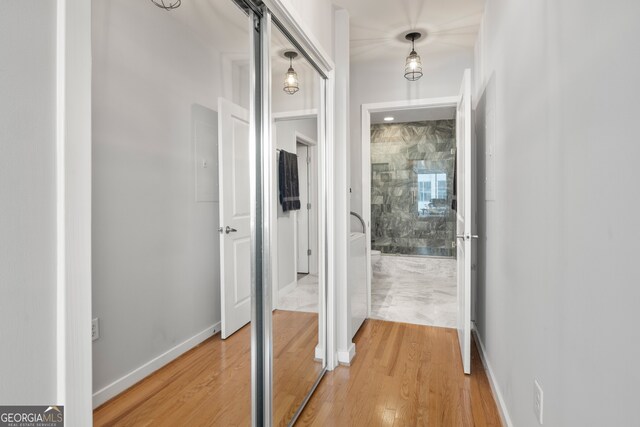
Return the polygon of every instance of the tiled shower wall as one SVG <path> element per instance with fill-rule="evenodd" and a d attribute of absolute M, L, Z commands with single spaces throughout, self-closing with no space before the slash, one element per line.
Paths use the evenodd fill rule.
<path fill-rule="evenodd" d="M 451 257 L 455 256 L 455 247 L 451 244 L 455 241 L 456 219 L 455 212 L 451 208 L 454 184 L 455 144 L 455 120 L 429 121 L 392 124 L 374 124 L 371 128 L 371 193 L 372 249 L 379 250 L 383 253 L 441 256 Z M 426 203 L 419 204 L 418 174 L 446 173 L 446 201 L 442 199 L 434 200 L 429 208 L 418 209 Z"/>

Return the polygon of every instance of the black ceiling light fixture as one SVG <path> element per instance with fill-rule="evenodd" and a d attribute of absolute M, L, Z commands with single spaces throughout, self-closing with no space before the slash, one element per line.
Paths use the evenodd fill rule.
<path fill-rule="evenodd" d="M 178 8 L 181 4 L 181 0 L 151 0 L 153 4 L 154 4 L 160 8 L 161 8 L 168 11 Z"/>
<path fill-rule="evenodd" d="M 287 93 L 291 95 L 295 94 L 299 90 L 298 79 L 297 74 L 292 66 L 292 60 L 298 56 L 298 53 L 294 51 L 284 51 L 284 56 L 290 60 L 290 66 L 285 76 L 284 86 L 283 90 Z"/>
<path fill-rule="evenodd" d="M 419 39 L 423 35 L 418 32 L 411 32 L 404 37 L 412 42 L 412 49 L 409 55 L 406 59 L 405 70 L 404 76 L 407 80 L 411 81 L 415 81 L 421 78 L 423 74 L 422 69 L 422 65 L 420 56 L 416 53 L 415 48 L 415 40 Z"/>

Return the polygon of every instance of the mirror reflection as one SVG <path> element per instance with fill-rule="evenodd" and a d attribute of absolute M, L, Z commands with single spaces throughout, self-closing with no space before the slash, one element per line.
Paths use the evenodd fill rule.
<path fill-rule="evenodd" d="M 92 0 L 92 189 L 93 315 L 102 332 L 92 345 L 94 404 L 103 405 L 95 411 L 94 426 L 157 425 L 162 418 L 164 425 L 251 425 L 251 322 L 249 157 L 250 17 L 231 0 L 186 1 L 167 12 L 150 1 Z"/>
<path fill-rule="evenodd" d="M 275 242 L 272 246 L 273 272 L 273 403 L 274 425 L 287 425 L 293 422 L 305 399 L 325 368 L 324 343 L 322 324 L 324 320 L 319 265 L 319 158 L 322 148 L 318 125 L 323 84 L 323 78 L 274 25 L 271 44 L 272 84 L 273 145 L 276 151 L 274 165 L 274 194 L 278 197 L 273 214 L 272 234 Z"/>

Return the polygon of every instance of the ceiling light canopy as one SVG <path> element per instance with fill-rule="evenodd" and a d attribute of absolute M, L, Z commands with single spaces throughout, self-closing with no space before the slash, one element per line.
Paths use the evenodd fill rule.
<path fill-rule="evenodd" d="M 298 56 L 297 52 L 293 51 L 286 51 L 283 56 L 287 57 L 290 61 L 290 66 L 285 76 L 284 86 L 283 90 L 287 93 L 291 95 L 295 94 L 299 90 L 298 79 L 297 74 L 292 66 L 292 60 Z"/>
<path fill-rule="evenodd" d="M 181 0 L 151 0 L 155 5 L 159 7 L 168 11 L 174 9 L 178 8 L 181 4 Z"/>
<path fill-rule="evenodd" d="M 417 32 L 411 32 L 404 37 L 412 42 L 412 49 L 409 55 L 406 59 L 405 70 L 404 76 L 407 80 L 411 81 L 415 81 L 421 78 L 423 74 L 422 69 L 422 65 L 420 56 L 416 53 L 415 48 L 415 41 L 421 37 L 421 33 Z"/>

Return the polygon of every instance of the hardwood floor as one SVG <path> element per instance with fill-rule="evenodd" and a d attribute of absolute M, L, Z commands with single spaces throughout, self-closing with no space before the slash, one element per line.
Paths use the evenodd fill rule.
<path fill-rule="evenodd" d="M 372 320 L 367 320 L 356 337 L 357 354 L 351 367 L 340 367 L 326 375 L 298 420 L 297 425 L 338 426 L 420 426 L 500 426 L 499 415 L 477 350 L 473 347 L 472 375 L 466 377 L 462 372 L 456 330 Z M 247 326 L 225 341 L 215 336 L 94 411 L 94 426 L 223 426 L 250 425 L 250 330 Z M 275 382 L 274 413 L 280 426 L 295 411 L 297 400 L 313 381 L 312 371 L 321 369 L 308 352 L 317 339 L 317 323 L 308 313 L 276 312 L 274 319 L 274 374 Z"/>
<path fill-rule="evenodd" d="M 273 385 L 274 395 L 273 409 L 274 417 L 274 426 L 287 426 L 317 380 L 323 367 L 322 363 L 315 360 L 315 348 L 318 343 L 318 313 L 310 313 L 275 310 L 273 320 L 274 347 L 273 345 L 274 361 Z"/>
<path fill-rule="evenodd" d="M 218 334 L 211 338 L 94 411 L 94 426 L 100 426 L 201 426 L 209 425 L 232 426 L 249 426 L 251 421 L 250 380 L 250 324 L 246 326 L 223 342 Z M 286 425 L 298 409 L 322 370 L 322 364 L 314 359 L 318 333 L 318 314 L 276 310 L 273 319 L 274 347 L 274 425 Z"/>
<path fill-rule="evenodd" d="M 367 320 L 355 338 L 357 353 L 350 368 L 341 366 L 326 375 L 298 420 L 297 426 L 334 426 L 500 426 L 501 422 L 485 371 L 474 343 L 472 347 L 472 374 L 466 377 L 463 373 L 456 330 L 376 320 Z"/>

